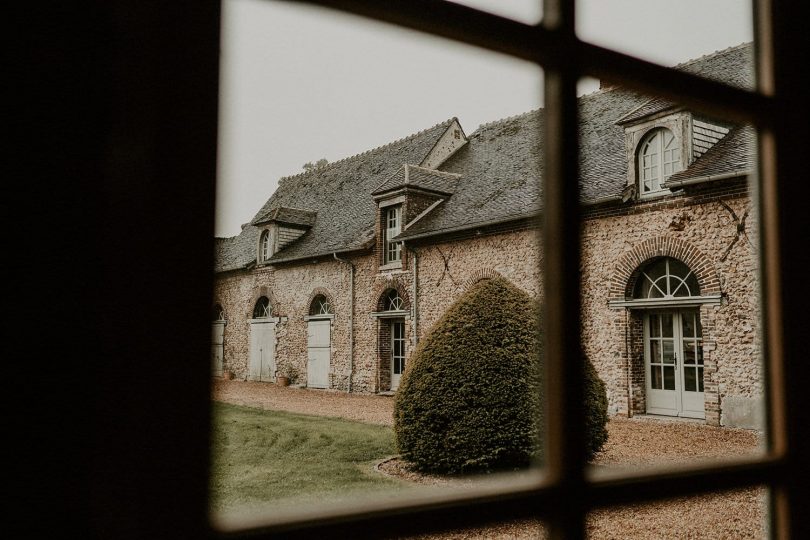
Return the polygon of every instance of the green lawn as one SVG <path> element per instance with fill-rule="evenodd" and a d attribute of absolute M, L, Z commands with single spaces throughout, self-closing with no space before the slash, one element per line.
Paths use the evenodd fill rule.
<path fill-rule="evenodd" d="M 263 410 L 214 402 L 213 457 L 211 480 L 211 505 L 216 511 L 259 506 L 267 503 L 317 501 L 346 498 L 359 492 L 403 490 L 405 483 L 388 479 L 372 471 L 372 462 L 395 453 L 392 428 L 338 419 Z"/>

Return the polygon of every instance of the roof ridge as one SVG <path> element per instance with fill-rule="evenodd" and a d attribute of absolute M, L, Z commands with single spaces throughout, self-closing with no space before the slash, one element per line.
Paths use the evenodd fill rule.
<path fill-rule="evenodd" d="M 318 167 L 292 175 L 283 176 L 279 178 L 279 184 L 285 180 L 289 180 L 305 176 L 317 171 L 322 171 L 338 164 L 342 164 L 346 162 L 368 154 L 391 146 L 400 143 L 410 140 L 439 127 L 445 125 L 449 126 L 454 121 L 458 121 L 456 116 L 419 131 L 406 136 L 356 154 L 345 157 L 322 166 Z"/>
<path fill-rule="evenodd" d="M 696 58 L 690 59 L 670 67 L 677 68 L 687 67 L 705 59 L 709 57 L 729 52 L 736 49 L 739 49 L 750 46 L 754 43 L 751 41 L 747 42 L 743 42 L 737 45 L 727 47 L 723 49 L 719 49 L 712 52 L 706 53 Z"/>
<path fill-rule="evenodd" d="M 469 136 L 468 138 L 471 138 L 478 133 L 484 129 L 503 122 L 514 120 L 520 117 L 527 116 L 531 114 L 539 112 L 544 110 L 543 106 L 521 113 L 506 117 L 496 120 L 480 124 Z"/>

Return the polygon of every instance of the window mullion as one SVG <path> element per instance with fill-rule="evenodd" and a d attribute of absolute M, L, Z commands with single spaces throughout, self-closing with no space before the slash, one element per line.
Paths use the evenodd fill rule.
<path fill-rule="evenodd" d="M 545 432 L 548 473 L 553 482 L 566 495 L 548 523 L 551 538 L 584 539 L 586 504 L 584 476 L 585 456 L 584 448 L 583 369 L 580 338 L 579 243 L 580 220 L 578 174 L 578 116 L 576 90 L 578 79 L 577 41 L 574 32 L 574 2 L 570 0 L 544 0 L 544 23 L 546 29 L 556 34 L 559 41 L 553 50 L 566 55 L 566 61 L 553 62 L 558 68 L 548 68 L 545 74 L 545 120 L 544 147 L 545 170 L 543 175 L 544 221 L 543 231 L 545 308 L 548 316 L 544 317 L 546 381 L 546 419 Z"/>

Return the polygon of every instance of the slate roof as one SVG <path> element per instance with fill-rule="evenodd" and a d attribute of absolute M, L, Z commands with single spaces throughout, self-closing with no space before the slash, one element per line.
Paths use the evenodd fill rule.
<path fill-rule="evenodd" d="M 756 146 L 756 133 L 753 128 L 746 126 L 732 129 L 726 136 L 710 149 L 699 159 L 692 163 L 688 168 L 673 175 L 664 183 L 664 187 L 686 181 L 700 178 L 707 179 L 721 175 L 738 174 L 742 175 L 752 172 L 755 168 L 757 163 L 755 150 Z"/>
<path fill-rule="evenodd" d="M 318 214 L 313 227 L 298 240 L 274 255 L 272 263 L 367 248 L 373 245 L 376 208 L 372 195 L 400 186 L 405 180 L 405 164 L 420 164 L 453 119 L 417 134 L 356 156 L 282 180 L 277 191 L 255 216 L 260 220 L 274 209 L 283 207 L 307 209 Z M 442 164 L 441 170 L 459 175 L 454 194 L 398 237 L 404 239 L 437 234 L 537 215 L 541 207 L 542 154 L 544 111 L 540 109 L 483 125 L 469 136 L 469 142 Z M 620 119 L 674 105 L 616 87 L 579 97 L 581 146 L 580 167 L 580 190 L 582 202 L 589 203 L 619 197 L 626 186 L 627 168 L 623 127 L 617 124 Z M 692 165 L 671 180 L 734 172 L 742 162 L 749 169 L 753 168 L 753 131 L 740 128 L 731 132 Z M 681 64 L 676 68 L 745 88 L 753 88 L 751 44 L 743 44 Z M 217 239 L 218 271 L 244 267 L 255 259 L 258 229 L 250 224 L 234 239 Z M 427 173 L 415 180 L 425 185 L 438 181 L 439 175 Z"/>
<path fill-rule="evenodd" d="M 259 225 L 270 222 L 276 222 L 295 225 L 310 226 L 314 224 L 317 214 L 316 212 L 300 209 L 284 207 L 278 207 L 272 209 L 263 216 L 255 218 L 251 223 L 254 225 Z"/>
<path fill-rule="evenodd" d="M 678 105 L 660 97 L 654 97 L 619 119 L 616 123 L 622 125 L 629 124 L 656 114 L 671 110 L 678 107 Z"/>
<path fill-rule="evenodd" d="M 406 187 L 412 187 L 449 195 L 453 194 L 456 191 L 459 175 L 440 171 L 432 170 L 421 167 L 405 164 L 374 191 L 371 195 L 378 195 Z"/>
<path fill-rule="evenodd" d="M 280 262 L 366 248 L 374 239 L 376 205 L 370 193 L 405 163 L 421 163 L 438 141 L 441 136 L 456 119 L 452 118 L 425 130 L 369 151 L 296 175 L 282 178 L 276 191 L 257 213 L 252 222 L 260 221 L 280 207 L 306 209 L 317 214 L 314 224 L 302 237 L 275 254 L 269 262 Z M 216 256 L 215 271 L 219 272 L 243 268 L 255 261 L 259 229 L 251 224 L 244 227 L 239 236 L 215 240 Z"/>

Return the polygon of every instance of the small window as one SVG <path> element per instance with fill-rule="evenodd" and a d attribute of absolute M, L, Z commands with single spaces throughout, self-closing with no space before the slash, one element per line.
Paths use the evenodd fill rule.
<path fill-rule="evenodd" d="M 224 310 L 220 304 L 214 304 L 212 312 L 212 322 L 225 322 L 225 314 Z"/>
<path fill-rule="evenodd" d="M 673 133 L 666 129 L 656 129 L 643 140 L 639 149 L 638 158 L 639 191 L 642 196 L 664 191 L 661 185 L 669 176 L 681 170 L 681 154 L 678 142 Z"/>
<path fill-rule="evenodd" d="M 272 306 L 271 306 L 268 298 L 262 295 L 257 301 L 254 307 L 253 314 L 253 318 L 267 318 L 271 316 L 272 310 Z"/>
<path fill-rule="evenodd" d="M 262 232 L 260 240 L 260 261 L 265 262 L 270 259 L 272 255 L 271 248 L 271 237 L 269 229 Z"/>
<path fill-rule="evenodd" d="M 386 311 L 401 311 L 405 309 L 405 301 L 402 299 L 397 290 L 393 289 L 386 294 L 384 306 Z"/>
<path fill-rule="evenodd" d="M 317 295 L 313 300 L 310 306 L 309 314 L 310 316 L 327 315 L 333 315 L 333 309 L 327 298 L 323 295 Z"/>
<path fill-rule="evenodd" d="M 384 263 L 387 264 L 401 261 L 401 253 L 402 243 L 391 240 L 401 233 L 401 205 L 389 207 L 385 212 L 384 255 Z"/>
<path fill-rule="evenodd" d="M 683 263 L 673 258 L 665 257 L 652 262 L 642 269 L 635 286 L 634 297 L 638 299 L 654 299 L 701 296 L 697 279 L 693 272 Z"/>

